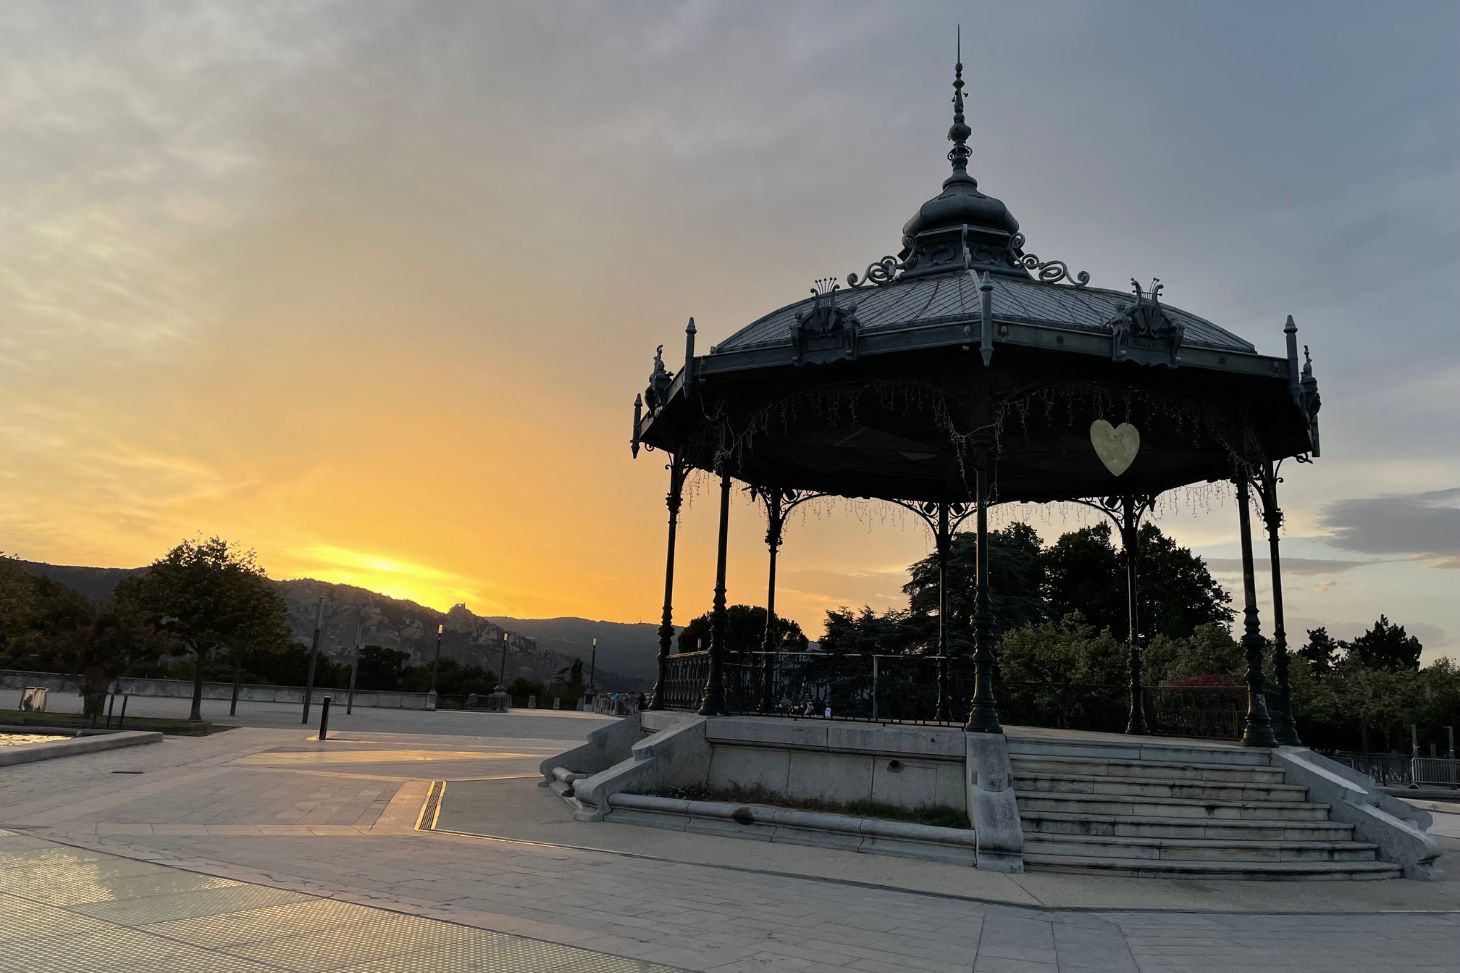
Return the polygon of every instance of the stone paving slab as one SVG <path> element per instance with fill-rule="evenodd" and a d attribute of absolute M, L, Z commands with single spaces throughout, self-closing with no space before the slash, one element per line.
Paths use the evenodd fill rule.
<path fill-rule="evenodd" d="M 35 973 L 253 973 L 287 970 L 303 973 L 392 973 L 470 971 L 485 973 L 559 973 L 606 971 L 629 973 L 676 973 L 673 967 L 375 909 L 52 845 L 44 848 L 35 838 L 0 830 L 0 853 L 45 859 L 48 869 L 44 878 L 0 894 L 0 971 Z"/>
<path fill-rule="evenodd" d="M 379 956 L 343 955 L 349 971 L 489 969 L 504 937 L 581 950 L 597 966 L 549 965 L 541 969 L 645 969 L 644 964 L 716 973 L 853 970 L 940 973 L 1013 970 L 1113 973 L 1254 966 L 1294 970 L 1452 969 L 1460 930 L 1454 882 L 1316 883 L 1204 883 L 1050 875 L 994 876 L 964 868 L 802 848 L 750 846 L 736 839 L 691 835 L 663 844 L 661 831 L 574 822 L 565 805 L 529 780 L 479 780 L 538 744 L 519 739 L 347 734 L 348 759 L 332 758 L 298 729 L 245 729 L 145 748 L 131 765 L 120 752 L 72 758 L 43 773 L 40 764 L 9 768 L 0 796 L 0 827 L 20 820 L 37 830 L 0 840 L 0 868 L 32 877 L 56 866 L 56 854 L 108 875 L 115 889 L 151 889 L 155 894 L 59 906 L 24 897 L 25 888 L 0 887 L 0 929 L 11 915 L 44 931 L 46 910 L 176 943 L 179 971 L 204 951 L 222 968 L 323 969 L 305 932 L 316 927 L 336 937 L 386 911 L 398 933 L 433 919 L 473 933 Z M 471 794 L 495 838 L 417 832 L 415 823 L 430 786 L 391 757 L 414 749 L 450 751 L 451 759 L 428 762 L 453 774 L 447 793 Z M 276 823 L 279 810 L 330 795 L 383 785 L 397 788 L 371 825 Z M 228 824 L 199 822 L 204 809 L 218 805 L 207 794 L 239 773 L 255 775 L 272 793 Z M 224 884 L 172 892 L 146 883 L 147 869 L 162 864 Z M 521 723 L 538 742 L 556 735 L 536 717 Z M 77 942 L 99 933 L 93 924 L 73 930 Z M 258 950 L 273 940 L 281 953 L 266 961 Z M 1434 914 L 1374 915 L 1389 910 L 1434 910 Z M 111 776 L 113 769 L 143 769 L 144 774 Z"/>

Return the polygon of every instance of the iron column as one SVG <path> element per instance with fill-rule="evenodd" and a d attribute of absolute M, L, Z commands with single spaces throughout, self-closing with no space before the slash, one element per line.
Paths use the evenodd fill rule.
<path fill-rule="evenodd" d="M 1126 733 L 1143 735 L 1149 732 L 1145 719 L 1141 651 L 1139 639 L 1138 584 L 1137 566 L 1139 541 L 1138 517 L 1134 497 L 1126 496 L 1122 498 L 1121 538 L 1125 563 L 1128 607 L 1128 639 L 1130 694 L 1130 711 Z"/>
<path fill-rule="evenodd" d="M 308 724 L 309 718 L 322 623 L 323 599 L 322 595 L 318 600 L 316 624 L 314 628 L 309 658 L 301 724 Z"/>
<path fill-rule="evenodd" d="M 724 715 L 727 711 L 724 690 L 723 666 L 726 649 L 726 574 L 729 512 L 731 477 L 728 468 L 722 462 L 721 474 L 716 581 L 711 618 L 711 642 L 709 652 L 709 671 L 702 702 L 698 711 L 700 715 L 713 716 Z"/>
<path fill-rule="evenodd" d="M 676 542 L 678 517 L 681 506 L 686 467 L 680 455 L 672 455 L 668 467 L 670 474 L 670 488 L 665 501 L 669 512 L 664 594 L 661 624 L 658 630 L 658 649 L 656 682 L 651 694 L 650 710 L 662 710 L 664 706 L 664 696 L 667 691 L 668 662 L 674 631 L 672 620 L 672 609 Z"/>
<path fill-rule="evenodd" d="M 949 720 L 948 696 L 948 672 L 949 636 L 947 620 L 948 604 L 947 580 L 948 566 L 951 549 L 951 533 L 949 519 L 949 505 L 945 502 L 938 502 L 938 520 L 935 533 L 935 543 L 938 572 L 938 656 L 936 670 L 936 700 L 935 721 L 941 723 Z"/>
<path fill-rule="evenodd" d="M 776 621 L 775 604 L 778 551 L 782 541 L 784 519 L 783 492 L 779 487 L 768 489 L 765 494 L 768 520 L 766 539 L 769 554 L 768 571 L 768 587 L 766 607 L 766 625 L 763 642 L 761 714 L 769 714 L 773 709 L 772 670 L 777 644 L 775 629 Z"/>
<path fill-rule="evenodd" d="M 989 497 L 989 452 L 992 445 L 989 434 L 983 432 L 975 443 L 976 535 L 976 578 L 973 633 L 974 639 L 975 684 L 970 712 L 964 728 L 966 732 L 1002 733 L 993 687 L 993 668 L 991 599 L 989 591 L 987 510 Z"/>
<path fill-rule="evenodd" d="M 1290 658 L 1286 639 L 1279 548 L 1279 532 L 1283 519 L 1283 514 L 1277 503 L 1276 492 L 1277 477 L 1273 464 L 1269 461 L 1263 465 L 1260 495 L 1270 551 L 1274 624 L 1273 655 L 1274 673 L 1278 691 L 1278 712 L 1272 714 L 1274 734 L 1282 745 L 1302 746 L 1296 728 L 1292 708 L 1289 675 Z"/>
<path fill-rule="evenodd" d="M 1255 578 L 1250 530 L 1249 493 L 1247 470 L 1239 470 L 1236 479 L 1244 595 L 1244 633 L 1240 642 L 1246 653 L 1247 669 L 1248 706 L 1241 743 L 1246 746 L 1273 747 L 1277 745 L 1266 703 L 1262 653 L 1264 645 L 1256 602 Z"/>

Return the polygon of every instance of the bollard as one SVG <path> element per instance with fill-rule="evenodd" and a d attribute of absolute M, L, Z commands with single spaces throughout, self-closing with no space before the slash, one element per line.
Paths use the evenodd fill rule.
<path fill-rule="evenodd" d="M 120 730 L 124 727 L 126 711 L 129 694 L 124 694 L 122 698 L 122 706 L 119 716 L 117 729 Z"/>
<path fill-rule="evenodd" d="M 325 741 L 327 737 L 328 721 L 331 702 L 331 697 L 327 695 L 322 698 L 320 727 L 318 737 L 319 741 Z"/>

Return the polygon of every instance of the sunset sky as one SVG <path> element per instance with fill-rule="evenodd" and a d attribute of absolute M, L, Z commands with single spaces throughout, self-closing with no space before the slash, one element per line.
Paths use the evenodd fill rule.
<path fill-rule="evenodd" d="M 398 2 L 10 2 L 0 13 L 0 551 L 55 563 L 134 566 L 201 531 L 252 545 L 273 576 L 346 581 L 441 608 L 463 600 L 478 613 L 658 621 L 662 589 L 665 475 L 660 454 L 628 455 L 630 409 L 660 342 L 675 369 L 691 314 L 705 349 L 763 313 L 897 249 L 902 224 L 945 177 L 954 24 L 962 23 L 975 176 L 1019 218 L 1033 251 L 1089 271 L 1097 287 L 1160 276 L 1168 299 L 1280 354 L 1284 316 L 1294 314 L 1323 386 L 1323 459 L 1286 470 L 1289 626 L 1355 634 L 1383 611 L 1439 654 L 1460 656 L 1460 327 L 1460 5 L 1450 2 L 769 3 Z M 883 506 L 835 501 L 810 509 L 788 529 L 779 605 L 816 637 L 828 607 L 899 604 L 905 566 L 929 549 L 922 525 Z M 1176 494 L 1158 520 L 1236 584 L 1236 510 L 1228 491 Z M 713 580 L 714 500 L 707 477 L 693 482 L 681 542 L 677 622 L 708 608 Z M 732 511 L 731 600 L 764 602 L 763 524 L 744 500 Z M 1087 518 L 1058 507 L 1031 516 L 1047 541 Z"/>

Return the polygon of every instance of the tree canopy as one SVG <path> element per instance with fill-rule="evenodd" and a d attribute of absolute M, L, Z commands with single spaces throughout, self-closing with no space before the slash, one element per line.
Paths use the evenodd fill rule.
<path fill-rule="evenodd" d="M 127 579 L 117 589 L 143 609 L 157 628 L 175 634 L 182 649 L 195 655 L 196 668 L 191 720 L 200 720 L 204 665 L 211 653 L 223 648 L 272 645 L 287 646 L 290 642 L 284 597 L 268 583 L 266 574 L 253 553 L 216 536 L 200 541 L 185 540 L 151 565 L 143 574 Z"/>
<path fill-rule="evenodd" d="M 994 638 L 998 642 L 1009 632 L 1074 614 L 1096 632 L 1108 630 L 1117 641 L 1124 641 L 1128 631 L 1123 553 L 1115 548 L 1108 522 L 1066 533 L 1048 548 L 1030 525 L 1017 523 L 989 533 L 989 557 Z M 1230 595 L 1214 580 L 1202 559 L 1164 535 L 1154 524 L 1144 524 L 1139 531 L 1138 609 L 1145 638 L 1187 639 L 1206 626 L 1231 624 Z M 935 553 L 909 566 L 908 608 L 879 614 L 866 607 L 857 613 L 845 607 L 828 613 L 822 644 L 829 649 L 890 652 L 928 652 L 937 650 L 938 565 Z M 976 537 L 967 531 L 954 534 L 947 569 L 950 653 L 961 655 L 970 648 L 975 578 Z"/>
<path fill-rule="evenodd" d="M 728 607 L 726 617 L 726 644 L 728 651 L 760 651 L 764 646 L 767 612 L 764 607 L 739 604 Z M 678 652 L 685 652 L 709 649 L 711 635 L 711 614 L 707 612 L 693 620 L 680 631 L 678 638 Z M 796 621 L 777 616 L 775 626 L 776 646 L 778 651 L 804 651 L 809 642 Z"/>

